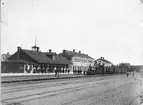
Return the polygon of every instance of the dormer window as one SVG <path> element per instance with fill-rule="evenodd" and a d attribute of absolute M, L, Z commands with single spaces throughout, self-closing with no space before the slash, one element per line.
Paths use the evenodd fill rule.
<path fill-rule="evenodd" d="M 55 60 L 56 58 L 53 54 L 52 60 Z"/>

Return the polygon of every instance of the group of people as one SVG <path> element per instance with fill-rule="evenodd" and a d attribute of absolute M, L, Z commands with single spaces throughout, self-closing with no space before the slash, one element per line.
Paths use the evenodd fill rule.
<path fill-rule="evenodd" d="M 55 76 L 55 77 L 60 75 L 58 74 L 61 73 L 68 73 L 68 75 L 70 71 L 69 68 L 65 70 L 57 69 L 59 68 L 54 68 Z"/>
<path fill-rule="evenodd" d="M 56 68 L 51 67 L 39 66 L 33 66 L 32 68 L 32 65 L 25 65 L 25 72 L 28 73 L 43 73 L 41 74 L 46 73 L 56 73 L 54 74 L 63 73 L 68 73 L 69 75 L 70 69 L 68 68 L 64 69 L 66 68 L 62 69 L 64 68 L 54 67 Z"/>

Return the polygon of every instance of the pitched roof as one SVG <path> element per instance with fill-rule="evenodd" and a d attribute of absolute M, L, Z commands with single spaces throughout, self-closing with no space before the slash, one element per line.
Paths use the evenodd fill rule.
<path fill-rule="evenodd" d="M 55 57 L 57 58 L 54 60 L 56 64 L 71 64 L 71 62 L 64 57 L 60 55 L 56 55 Z"/>
<path fill-rule="evenodd" d="M 106 63 L 111 63 L 111 62 L 105 59 L 100 58 L 94 61 L 100 60 Z"/>
<path fill-rule="evenodd" d="M 57 55 L 56 52 L 43 52 L 47 55 Z"/>
<path fill-rule="evenodd" d="M 66 50 L 65 53 L 65 54 L 73 57 L 74 56 L 78 56 L 84 58 L 93 59 L 95 59 L 89 56 L 88 55 L 88 54 L 81 53 L 70 51 Z"/>
<path fill-rule="evenodd" d="M 21 49 L 21 50 L 31 57 L 31 58 L 35 60 L 39 63 L 52 63 L 54 62 L 43 53 L 41 52 L 34 51 L 23 49 Z"/>
<path fill-rule="evenodd" d="M 49 55 L 55 56 L 55 60 L 52 61 L 56 64 L 71 64 L 71 62 L 64 57 L 60 55 L 58 55 L 54 52 L 47 52 L 44 54 Z"/>

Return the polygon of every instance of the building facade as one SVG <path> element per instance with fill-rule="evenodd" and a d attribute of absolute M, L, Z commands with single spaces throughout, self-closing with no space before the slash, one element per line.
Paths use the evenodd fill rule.
<path fill-rule="evenodd" d="M 96 64 L 103 65 L 105 67 L 111 67 L 113 64 L 109 61 L 105 59 L 103 58 L 105 57 L 102 57 L 96 60 L 95 61 Z"/>
<path fill-rule="evenodd" d="M 89 66 L 93 66 L 94 64 L 94 59 L 92 57 L 88 56 L 88 54 L 81 53 L 81 51 L 77 52 L 74 51 L 76 50 L 71 51 L 65 50 L 64 49 L 62 53 L 59 54 L 66 58 L 71 62 L 73 63 L 70 65 L 71 72 L 72 70 L 75 74 L 75 72 L 80 72 L 81 73 L 86 72 L 89 68 Z"/>
<path fill-rule="evenodd" d="M 70 67 L 71 62 L 67 60 L 67 59 L 62 56 L 57 54 L 56 52 L 52 52 L 52 49 L 49 49 L 49 52 L 45 52 L 44 54 L 49 58 L 54 61 L 54 65 L 57 65 L 53 67 L 55 68 L 53 69 L 59 69 L 57 70 L 61 73 L 69 73 L 70 71 L 69 67 Z"/>

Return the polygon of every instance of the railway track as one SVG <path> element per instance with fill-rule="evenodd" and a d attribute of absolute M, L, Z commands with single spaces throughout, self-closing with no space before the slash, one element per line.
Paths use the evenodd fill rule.
<path fill-rule="evenodd" d="M 68 80 L 66 79 L 62 79 L 64 80 L 60 81 L 60 84 L 59 81 L 51 81 L 50 84 L 48 80 L 48 84 L 46 81 L 42 83 L 38 83 L 37 85 L 37 82 L 35 82 L 30 84 L 26 84 L 26 81 L 25 84 L 29 86 L 24 86 L 23 82 L 22 85 L 18 86 L 15 86 L 17 87 L 14 86 L 18 84 L 14 84 L 8 88 L 8 87 L 7 85 L 5 89 L 5 87 L 1 87 L 3 88 L 2 91 L 4 93 L 14 92 L 18 91 L 22 91 L 39 88 L 39 89 L 42 88 L 47 88 L 48 86 L 48 88 L 56 86 L 64 85 L 73 84 L 77 84 L 82 82 L 82 81 L 86 82 L 99 81 L 104 80 L 104 77 L 98 77 L 96 78 L 92 77 L 88 77 L 88 80 L 87 78 L 77 79 L 76 78 L 70 79 L 71 80 L 70 83 L 68 78 Z M 109 79 L 113 78 L 111 76 L 107 76 L 106 79 L 108 78 Z"/>
<path fill-rule="evenodd" d="M 76 86 L 74 87 L 66 88 L 57 90 L 49 91 L 45 92 L 45 91 L 42 93 L 31 94 L 29 95 L 18 97 L 11 98 L 2 100 L 3 103 L 8 102 L 14 102 L 12 101 L 17 102 L 23 102 L 36 99 L 39 98 L 48 97 L 56 95 L 65 93 L 75 91 L 77 90 L 91 88 L 97 86 L 104 83 L 105 84 L 106 82 L 106 84 L 114 81 L 112 80 L 105 80 L 107 81 L 97 82 L 98 81 L 94 82 L 96 83 L 92 82 L 89 84 Z"/>
<path fill-rule="evenodd" d="M 135 102 L 139 100 L 141 100 L 141 97 L 143 100 L 143 92 L 141 92 L 129 105 L 134 105 Z M 140 104 L 141 104 L 141 103 L 140 102 Z M 143 103 L 142 102 L 142 104 L 143 104 Z"/>
<path fill-rule="evenodd" d="M 5 89 L 1 92 L 4 93 L 8 93 L 12 92 L 23 91 L 35 89 L 45 88 L 49 87 L 48 88 L 56 86 L 64 85 L 73 84 L 77 84 L 82 82 L 83 80 L 75 80 L 74 78 L 74 81 L 70 81 L 70 82 L 67 80 L 61 82 L 63 83 L 59 83 L 57 82 L 53 84 L 53 83 L 40 84 L 36 84 L 35 86 L 35 84 L 31 86 L 25 86 L 13 88 Z M 96 79 L 97 82 L 98 81 L 104 80 L 104 78 L 103 78 L 100 78 Z M 85 79 L 84 79 L 84 83 L 89 82 L 89 80 Z M 91 78 L 90 82 L 95 81 Z"/>
<path fill-rule="evenodd" d="M 15 103 L 21 103 L 29 101 L 34 100 L 41 98 L 45 98 L 54 96 L 70 92 L 77 91 L 89 88 L 92 88 L 98 86 L 98 85 L 93 83 L 91 84 L 90 84 L 79 86 L 68 88 L 60 89 L 55 91 L 51 91 L 40 93 L 33 94 L 20 97 L 17 97 L 9 99 L 2 100 L 2 101 L 4 104 L 5 105 L 17 105 L 13 103 L 17 102 Z M 119 90 L 117 91 L 112 93 L 112 94 L 110 93 L 105 96 L 106 97 L 102 97 L 98 98 L 95 102 L 94 100 L 94 103 L 98 103 L 103 100 L 107 98 L 112 97 L 121 93 L 124 92 L 124 88 L 130 84 L 129 82 L 128 84 L 122 85 L 116 88 L 111 89 L 114 90 Z M 71 100 L 75 102 L 80 100 L 84 100 L 88 98 L 89 98 L 89 97 L 85 97 L 77 100 Z M 114 81 L 112 80 L 107 81 L 109 82 L 105 81 L 101 83 L 104 84 L 102 83 L 106 84 L 111 83 Z M 70 102 L 62 104 L 63 105 L 69 105 L 73 102 Z M 91 96 L 90 97 L 94 97 L 98 94 Z M 88 104 L 90 105 L 94 104 L 92 103 Z M 79 82 L 81 82 L 80 80 Z M 130 105 L 132 105 L 131 103 Z M 64 86 L 64 83 L 63 84 Z M 100 86 L 100 83 L 99 84 Z"/>
<path fill-rule="evenodd" d="M 142 92 L 136 96 L 130 103 L 129 105 L 133 105 L 137 102 L 135 101 L 138 101 L 142 100 L 141 102 L 142 102 L 143 105 L 143 103 L 143 92 Z M 134 79 L 139 81 L 139 85 L 142 86 L 143 84 L 142 85 L 143 79 L 139 78 L 141 79 Z M 140 103 L 140 104 L 141 104 L 141 103 Z"/>
<path fill-rule="evenodd" d="M 32 94 L 24 96 L 11 98 L 3 100 L 1 101 L 6 104 L 3 104 L 6 105 L 9 103 L 11 103 L 9 105 L 13 104 L 13 102 L 16 102 L 21 103 L 37 99 L 42 98 L 50 97 L 66 93 L 70 92 L 77 91 L 84 89 L 91 88 L 98 86 L 101 84 L 107 84 L 108 83 L 109 84 L 113 82 L 113 80 L 107 80 L 101 83 L 96 83 L 98 84 L 94 83 L 84 85 L 80 85 L 75 87 L 66 88 L 57 90 L 55 91 L 56 90 L 50 91 L 49 91 L 41 93 Z"/>
<path fill-rule="evenodd" d="M 80 99 L 74 100 L 72 102 L 68 102 L 61 105 L 71 105 L 74 102 L 74 103 L 79 101 L 83 101 L 87 99 L 92 98 L 92 97 L 95 98 L 95 101 L 94 102 L 89 102 L 87 105 L 94 105 L 98 103 L 99 103 L 105 99 L 109 98 L 109 97 L 113 97 L 113 96 L 117 95 L 123 92 L 126 91 L 125 87 L 128 87 L 129 84 L 131 84 L 130 82 L 129 84 L 122 85 L 118 87 L 113 89 L 113 88 L 109 90 L 106 90 L 101 93 L 95 94 L 87 97 L 81 98 Z M 105 95 L 105 96 L 102 96 L 100 97 L 101 94 L 104 94 L 105 92 L 109 92 L 108 94 Z M 109 91 L 115 91 L 111 93 Z M 118 90 L 116 91 L 116 90 Z M 44 105 L 44 104 L 43 105 Z"/>

